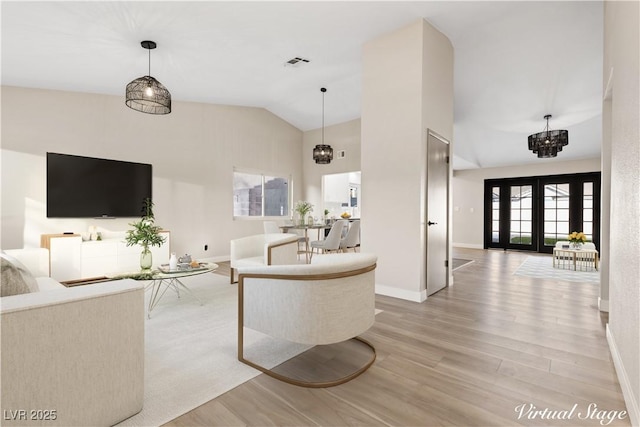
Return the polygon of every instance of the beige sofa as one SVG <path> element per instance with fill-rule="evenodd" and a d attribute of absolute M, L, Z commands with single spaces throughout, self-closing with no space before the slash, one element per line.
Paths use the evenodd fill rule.
<path fill-rule="evenodd" d="M 106 426 L 115 424 L 142 410 L 144 386 L 144 289 L 142 283 L 131 280 L 121 280 L 67 288 L 45 275 L 36 279 L 39 290 L 0 298 L 1 334 L 1 410 L 3 414 L 2 425 L 93 426 Z M 15 262 L 11 255 L 40 274 L 48 274 L 48 253 L 45 249 L 7 251 L 3 255 L 3 277 L 13 277 L 9 274 L 10 266 L 5 261 Z"/>
<path fill-rule="evenodd" d="M 354 378 L 366 370 L 375 361 L 375 349 L 368 342 L 357 337 L 373 325 L 375 318 L 375 271 L 377 259 L 375 255 L 363 253 L 331 254 L 314 257 L 311 264 L 259 266 L 239 268 L 239 301 L 238 356 L 239 360 L 275 378 L 294 384 L 307 387 L 323 387 L 337 385 Z M 335 380 L 319 383 L 300 381 L 278 374 L 244 358 L 244 331 L 246 327 L 273 337 L 297 343 L 313 345 L 325 345 L 338 343 L 355 338 L 371 348 L 372 358 L 364 365 L 351 374 Z"/>
<path fill-rule="evenodd" d="M 297 248 L 298 236 L 295 234 L 281 233 L 267 233 L 231 240 L 230 247 L 230 283 L 235 283 L 235 270 L 242 267 L 291 264 L 297 264 Z"/>

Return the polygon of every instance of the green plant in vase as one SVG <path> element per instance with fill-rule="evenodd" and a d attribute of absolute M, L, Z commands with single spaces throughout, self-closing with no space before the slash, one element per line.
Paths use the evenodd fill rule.
<path fill-rule="evenodd" d="M 295 206 L 294 210 L 298 213 L 300 220 L 300 225 L 304 225 L 307 214 L 313 211 L 313 204 L 310 203 L 306 201 L 298 201 Z"/>
<path fill-rule="evenodd" d="M 146 198 L 143 202 L 143 206 L 142 210 L 143 214 L 140 220 L 129 224 L 133 229 L 127 231 L 125 239 L 127 246 L 139 245 L 143 247 L 140 260 L 140 266 L 143 271 L 150 270 L 152 266 L 152 255 L 150 247 L 156 246 L 160 247 L 165 242 L 166 238 L 160 235 L 162 228 L 156 225 L 153 212 L 153 203 L 150 198 Z"/>

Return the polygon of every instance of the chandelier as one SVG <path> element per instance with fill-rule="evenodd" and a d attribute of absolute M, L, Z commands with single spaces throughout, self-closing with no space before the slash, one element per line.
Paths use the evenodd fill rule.
<path fill-rule="evenodd" d="M 325 145 L 324 140 L 324 95 L 327 90 L 326 88 L 321 88 L 322 96 L 322 133 L 321 144 L 316 145 L 313 151 L 313 158 L 317 164 L 329 164 L 333 158 L 333 150 L 330 145 Z"/>
<path fill-rule="evenodd" d="M 138 78 L 129 83 L 126 87 L 126 105 L 134 110 L 150 114 L 159 115 L 171 113 L 171 94 L 161 83 L 151 76 L 150 69 L 150 54 L 151 50 L 156 48 L 157 44 L 152 41 L 142 41 L 141 46 L 149 51 L 149 75 Z"/>
<path fill-rule="evenodd" d="M 546 120 L 546 127 L 544 131 L 539 133 L 533 134 L 528 137 L 528 148 L 539 158 L 549 158 L 556 157 L 558 152 L 562 151 L 562 148 L 568 144 L 568 130 L 549 130 L 549 119 L 553 116 L 549 114 L 544 116 Z"/>

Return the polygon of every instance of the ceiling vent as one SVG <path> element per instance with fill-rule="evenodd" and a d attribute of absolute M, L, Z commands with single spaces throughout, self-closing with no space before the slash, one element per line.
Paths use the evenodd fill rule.
<path fill-rule="evenodd" d="M 298 67 L 305 64 L 310 62 L 310 60 L 308 59 L 303 58 L 299 57 L 295 57 L 285 62 L 284 66 L 294 67 Z"/>

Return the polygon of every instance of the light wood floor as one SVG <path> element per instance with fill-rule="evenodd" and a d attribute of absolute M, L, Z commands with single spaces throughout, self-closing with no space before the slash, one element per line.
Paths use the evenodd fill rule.
<path fill-rule="evenodd" d="M 425 426 L 439 425 L 480 426 L 546 425 L 561 426 L 600 425 L 597 419 L 580 419 L 590 415 L 589 405 L 597 405 L 597 410 L 626 410 L 605 337 L 606 314 L 599 313 L 597 306 L 598 289 L 596 285 L 514 276 L 514 272 L 530 253 L 456 249 L 453 256 L 476 261 L 454 271 L 455 285 L 445 289 L 420 304 L 382 296 L 376 296 L 376 307 L 385 311 L 376 316 L 375 325 L 362 336 L 376 346 L 378 358 L 372 367 L 360 377 L 340 386 L 323 389 L 305 389 L 280 382 L 265 375 L 261 375 L 172 421 L 166 426 L 264 426 L 269 425 L 324 426 L 362 425 Z M 532 404 L 539 410 L 570 410 L 578 404 L 570 420 L 518 417 L 515 407 Z M 326 350 L 323 357 L 338 363 L 346 354 L 326 357 Z M 626 417 L 608 425 L 631 425 Z"/>

